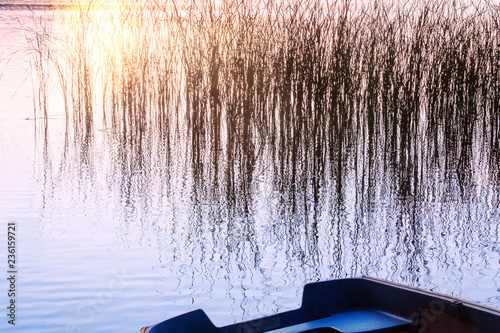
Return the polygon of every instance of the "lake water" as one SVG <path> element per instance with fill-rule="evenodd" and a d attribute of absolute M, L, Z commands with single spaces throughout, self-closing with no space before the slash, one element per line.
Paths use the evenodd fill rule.
<path fill-rule="evenodd" d="M 5 278 L 0 284 L 2 310 L 1 332 L 138 332 L 140 328 L 196 308 L 203 308 L 217 326 L 298 308 L 303 285 L 312 281 L 366 275 L 449 294 L 500 309 L 500 175 L 498 156 L 498 113 L 489 109 L 473 120 L 472 130 L 434 130 L 423 120 L 405 132 L 403 112 L 393 118 L 398 130 L 382 137 L 362 116 L 342 118 L 340 124 L 350 124 L 358 130 L 337 132 L 338 140 L 327 129 L 340 125 L 328 117 L 315 128 L 316 112 L 309 118 L 296 108 L 292 116 L 304 121 L 289 124 L 281 112 L 267 114 L 264 120 L 245 116 L 248 105 L 230 101 L 249 100 L 255 109 L 262 107 L 246 93 L 220 96 L 222 117 L 229 119 L 231 107 L 242 107 L 241 117 L 221 127 L 197 122 L 221 121 L 215 113 L 202 119 L 198 114 L 207 110 L 190 100 L 189 80 L 181 95 L 170 91 L 168 96 L 178 100 L 166 118 L 146 100 L 123 99 L 122 86 L 115 89 L 125 110 L 142 110 L 139 103 L 148 106 L 140 118 L 122 112 L 103 114 L 95 110 L 113 101 L 100 97 L 104 87 L 96 78 L 92 119 L 87 118 L 89 108 L 84 99 L 67 115 L 59 86 L 50 81 L 45 91 L 50 97 L 45 122 L 38 94 L 37 72 L 32 70 L 37 56 L 26 40 L 43 26 L 61 30 L 69 22 L 63 9 L 14 7 L 0 6 L 0 259 L 4 277 L 7 273 L 7 223 L 16 222 L 16 326 L 9 325 L 7 314 L 9 284 Z M 89 61 L 96 68 L 102 67 L 101 60 Z M 152 82 L 150 87 L 158 90 L 161 85 Z M 215 93 L 210 89 L 209 105 Z M 44 16 L 44 25 L 36 19 Z"/>

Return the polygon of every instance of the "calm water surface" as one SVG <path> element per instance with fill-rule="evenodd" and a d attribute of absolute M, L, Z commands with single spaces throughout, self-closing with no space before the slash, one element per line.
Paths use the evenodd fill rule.
<path fill-rule="evenodd" d="M 448 161 L 452 153 L 431 160 L 427 148 L 433 144 L 426 136 L 415 139 L 410 154 L 400 146 L 390 151 L 372 149 L 368 139 L 346 144 L 333 152 L 328 144 L 315 151 L 321 156 L 328 155 L 329 162 L 318 167 L 315 157 L 307 153 L 307 142 L 279 154 L 280 142 L 248 143 L 229 160 L 226 147 L 222 158 L 215 158 L 219 152 L 194 146 L 186 138 L 191 135 L 183 121 L 169 142 L 158 129 L 144 133 L 132 140 L 112 131 L 108 125 L 96 121 L 94 129 L 80 133 L 67 124 L 62 100 L 57 98 L 50 100 L 48 125 L 34 119 L 32 77 L 29 70 L 33 55 L 26 42 L 25 29 L 39 29 L 33 17 L 51 17 L 51 11 L 0 8 L 0 180 L 1 262 L 6 275 L 6 226 L 9 221 L 17 222 L 18 279 L 16 327 L 8 326 L 5 314 L 0 317 L 0 332 L 137 332 L 142 327 L 196 308 L 203 308 L 218 326 L 299 307 L 303 284 L 319 280 L 367 275 L 454 295 L 500 309 L 500 172 L 491 159 L 485 158 L 481 135 L 474 134 L 470 159 L 458 168 Z M 3 312 L 7 303 L 7 282 L 2 278 L 0 289 Z M 57 87 L 48 85 L 49 94 L 60 95 Z"/>

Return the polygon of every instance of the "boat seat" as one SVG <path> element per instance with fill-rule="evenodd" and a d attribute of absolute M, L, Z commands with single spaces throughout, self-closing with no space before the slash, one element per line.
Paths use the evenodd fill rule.
<path fill-rule="evenodd" d="M 334 314 L 328 317 L 282 328 L 269 331 L 266 333 L 328 333 L 350 333 L 373 332 L 387 333 L 392 332 L 412 331 L 414 328 L 409 320 L 406 320 L 375 309 L 370 309 L 366 310 L 357 310 L 339 313 Z"/>

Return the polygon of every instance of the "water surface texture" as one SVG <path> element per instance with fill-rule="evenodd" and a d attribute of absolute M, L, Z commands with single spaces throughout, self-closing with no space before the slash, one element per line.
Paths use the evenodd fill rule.
<path fill-rule="evenodd" d="M 4 313 L 0 318 L 1 332 L 138 332 L 140 328 L 196 308 L 203 308 L 218 326 L 297 308 L 305 282 L 366 275 L 453 295 L 500 309 L 500 162 L 500 43 L 498 6 L 482 3 L 368 6 L 308 1 L 238 3 L 220 2 L 202 5 L 187 1 L 164 5 L 157 1 L 95 2 L 91 4 L 0 1 L 0 259 L 7 275 L 7 222 L 17 223 L 17 265 L 16 326 L 9 325 Z M 7 304 L 7 281 L 2 279 L 0 293 L 5 314 Z"/>

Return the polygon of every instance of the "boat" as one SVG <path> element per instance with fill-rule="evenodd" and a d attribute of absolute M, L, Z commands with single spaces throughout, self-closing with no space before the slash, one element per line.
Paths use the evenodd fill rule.
<path fill-rule="evenodd" d="M 317 282 L 306 284 L 303 292 L 302 305 L 297 309 L 262 318 L 220 327 L 214 325 L 203 310 L 198 309 L 141 329 L 141 333 L 199 333 L 241 333 L 245 332 L 290 333 L 336 333 L 343 332 L 360 333 L 364 332 L 381 333 L 500 333 L 500 310 L 442 294 L 417 288 L 402 285 L 371 277 L 359 277 Z"/>

